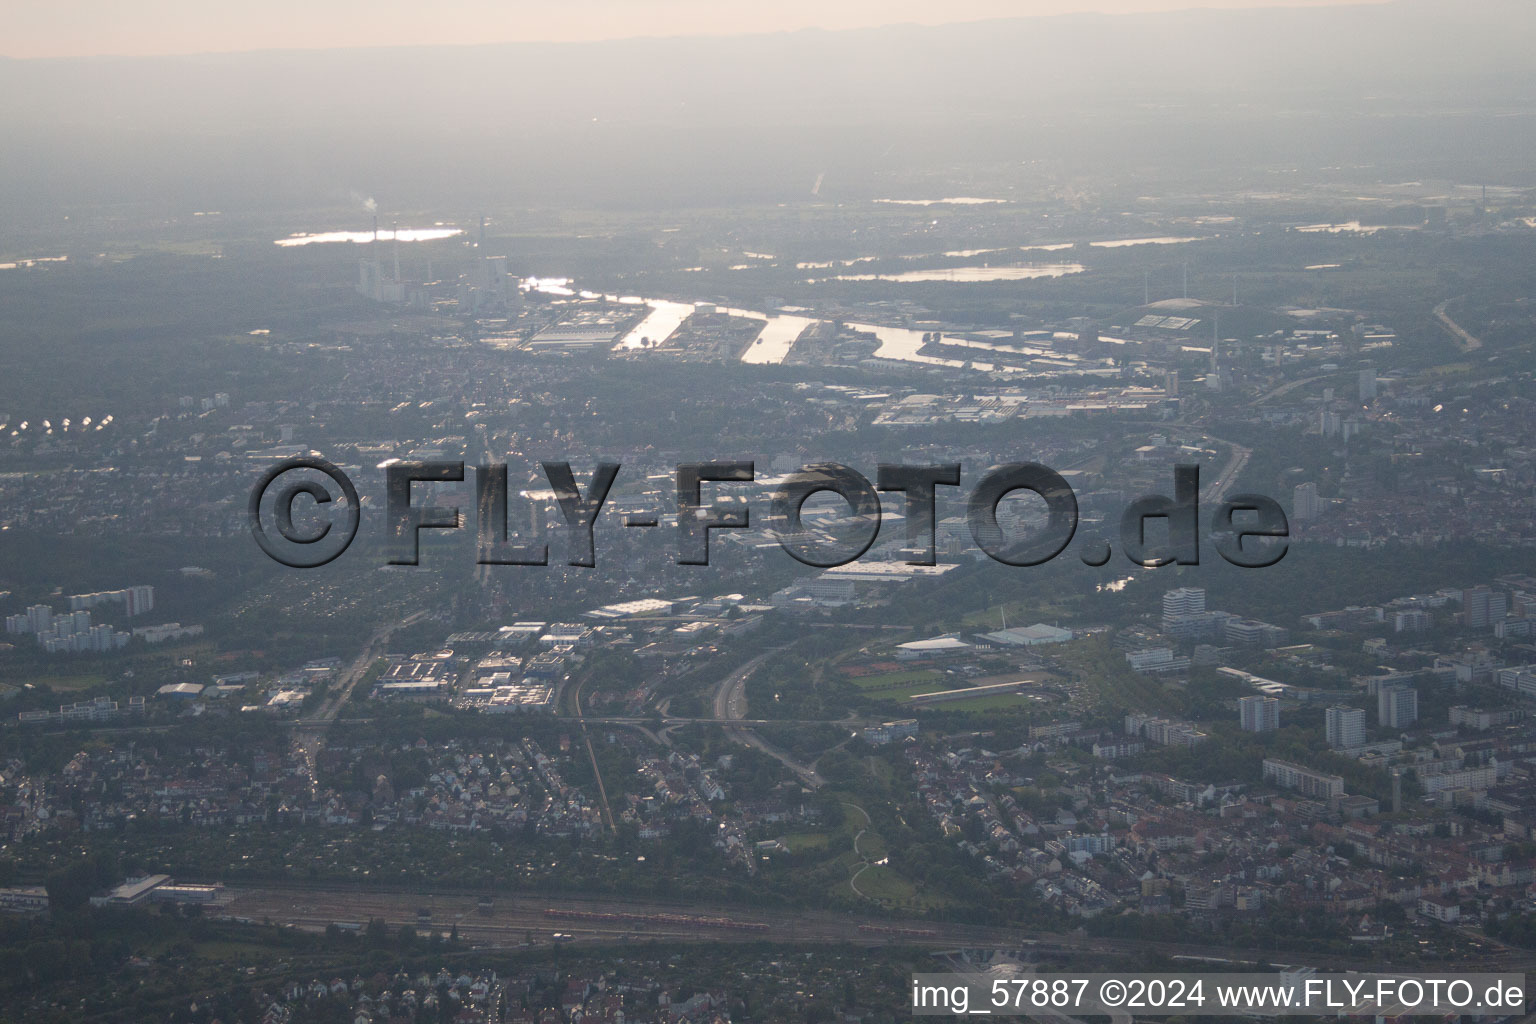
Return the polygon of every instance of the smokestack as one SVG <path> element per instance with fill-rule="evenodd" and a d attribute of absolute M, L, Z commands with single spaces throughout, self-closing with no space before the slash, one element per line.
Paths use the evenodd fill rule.
<path fill-rule="evenodd" d="M 399 251 L 398 222 L 395 222 L 393 230 L 393 264 L 394 282 L 398 284 L 401 281 Z"/>
<path fill-rule="evenodd" d="M 377 244 L 378 238 L 378 219 L 376 213 L 373 218 L 373 242 Z"/>
<path fill-rule="evenodd" d="M 477 247 L 483 247 L 485 242 L 485 237 L 486 217 L 482 214 L 479 221 L 479 229 Z"/>

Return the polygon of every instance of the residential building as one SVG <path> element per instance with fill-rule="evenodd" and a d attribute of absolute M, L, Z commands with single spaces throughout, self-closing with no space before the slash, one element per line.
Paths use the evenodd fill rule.
<path fill-rule="evenodd" d="M 1416 688 L 1400 685 L 1388 685 L 1378 689 L 1378 724 L 1383 727 L 1396 729 L 1405 728 L 1413 724 L 1418 718 L 1418 696 Z"/>
<path fill-rule="evenodd" d="M 1467 629 L 1490 629 L 1495 623 L 1503 620 L 1507 612 L 1507 599 L 1503 592 L 1493 590 L 1485 585 L 1463 590 L 1463 622 Z"/>
<path fill-rule="evenodd" d="M 1315 482 L 1308 481 L 1296 486 L 1293 491 L 1293 515 L 1299 521 L 1306 521 L 1318 518 L 1322 514 L 1323 504 Z"/>
<path fill-rule="evenodd" d="M 1205 611 L 1206 592 L 1203 588 L 1182 587 L 1165 592 L 1162 602 L 1162 616 L 1165 628 L 1170 621 L 1180 616 L 1197 614 Z"/>
<path fill-rule="evenodd" d="M 1279 700 L 1273 697 L 1258 695 L 1248 695 L 1238 700 L 1241 729 L 1250 732 L 1265 732 L 1277 730 L 1279 726 Z"/>
<path fill-rule="evenodd" d="M 1325 729 L 1327 742 L 1332 749 L 1355 749 L 1365 745 L 1365 710 L 1340 705 L 1327 708 L 1325 715 Z"/>
<path fill-rule="evenodd" d="M 1344 794 L 1344 783 L 1342 777 L 1315 771 L 1285 760 L 1265 758 L 1262 764 L 1264 778 L 1286 788 L 1293 789 L 1315 799 L 1331 799 Z"/>

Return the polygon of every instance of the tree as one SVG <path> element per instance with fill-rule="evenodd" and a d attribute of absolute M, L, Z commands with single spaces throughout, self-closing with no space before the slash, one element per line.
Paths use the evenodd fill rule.
<path fill-rule="evenodd" d="M 387 923 L 381 918 L 371 918 L 366 925 L 364 936 L 368 945 L 375 947 L 384 945 L 388 939 L 388 930 Z"/>
<path fill-rule="evenodd" d="M 56 911 L 69 911 L 84 908 L 93 893 L 114 883 L 118 875 L 116 860 L 110 853 L 102 852 L 50 873 L 45 877 L 45 887 L 48 893 L 51 908 Z"/>

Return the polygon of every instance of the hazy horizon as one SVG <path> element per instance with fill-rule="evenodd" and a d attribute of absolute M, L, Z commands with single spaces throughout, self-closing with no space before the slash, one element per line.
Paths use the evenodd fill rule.
<path fill-rule="evenodd" d="M 1436 0 L 1395 0 L 1385 3 L 999 19 L 942 25 L 554 43 L 501 42 L 471 47 L 436 46 L 424 31 L 413 48 L 0 61 L 0 121 L 12 142 L 0 159 L 8 189 L 0 204 L 12 231 L 78 232 L 87 209 L 148 202 L 170 213 L 354 206 L 350 194 L 377 195 L 390 210 L 481 211 L 517 197 L 518 204 L 681 205 L 802 200 L 821 176 L 823 200 L 868 197 L 942 173 L 957 160 L 1001 182 L 1136 163 L 1166 176 L 1223 174 L 1262 160 L 1283 167 L 1395 162 L 1417 176 L 1496 182 L 1524 179 L 1532 143 L 1518 130 L 1536 86 L 1523 58 L 1536 43 L 1536 18 L 1529 7 L 1501 0 L 1458 6 Z M 986 11 L 984 0 L 953 13 Z"/>
<path fill-rule="evenodd" d="M 1003 19 L 1278 8 L 1379 6 L 1392 0 L 1097 0 L 969 0 L 936 8 L 919 0 L 861 0 L 833 5 L 800 0 L 760 7 L 730 7 L 705 0 L 655 0 L 642 4 L 613 0 L 590 0 L 579 18 L 547 5 L 459 0 L 435 7 L 427 24 L 408 0 L 389 0 L 369 6 L 364 18 L 349 4 L 277 0 L 258 9 L 213 8 L 186 0 L 159 0 L 159 17 L 144 18 L 140 11 L 99 0 L 70 0 L 13 13 L 2 57 L 14 60 L 75 58 L 189 56 L 281 50 L 323 50 L 550 42 L 603 42 L 647 38 L 710 38 L 817 30 L 833 31 L 911 25 L 937 26 Z"/>

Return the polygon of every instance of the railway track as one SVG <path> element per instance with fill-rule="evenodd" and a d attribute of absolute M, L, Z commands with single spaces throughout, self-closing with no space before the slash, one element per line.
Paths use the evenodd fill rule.
<path fill-rule="evenodd" d="M 460 936 L 471 941 L 501 943 L 533 936 L 536 943 L 549 943 L 556 931 L 582 942 L 626 941 L 836 943 L 1020 950 L 1044 956 L 1134 956 L 1152 952 L 1185 959 L 1317 966 L 1330 969 L 1536 972 L 1536 954 L 1519 950 L 1482 951 L 1475 959 L 1426 963 L 1390 963 L 1369 955 L 1352 956 L 1321 952 L 1253 950 L 1191 944 L 1025 932 L 1020 929 L 919 920 L 860 917 L 827 911 L 765 910 L 747 907 L 498 893 L 489 909 L 482 902 L 487 893 L 359 890 L 342 886 L 234 887 L 225 915 L 322 931 L 332 923 L 361 925 L 376 917 L 395 927 L 403 924 L 444 932 L 457 925 Z"/>

